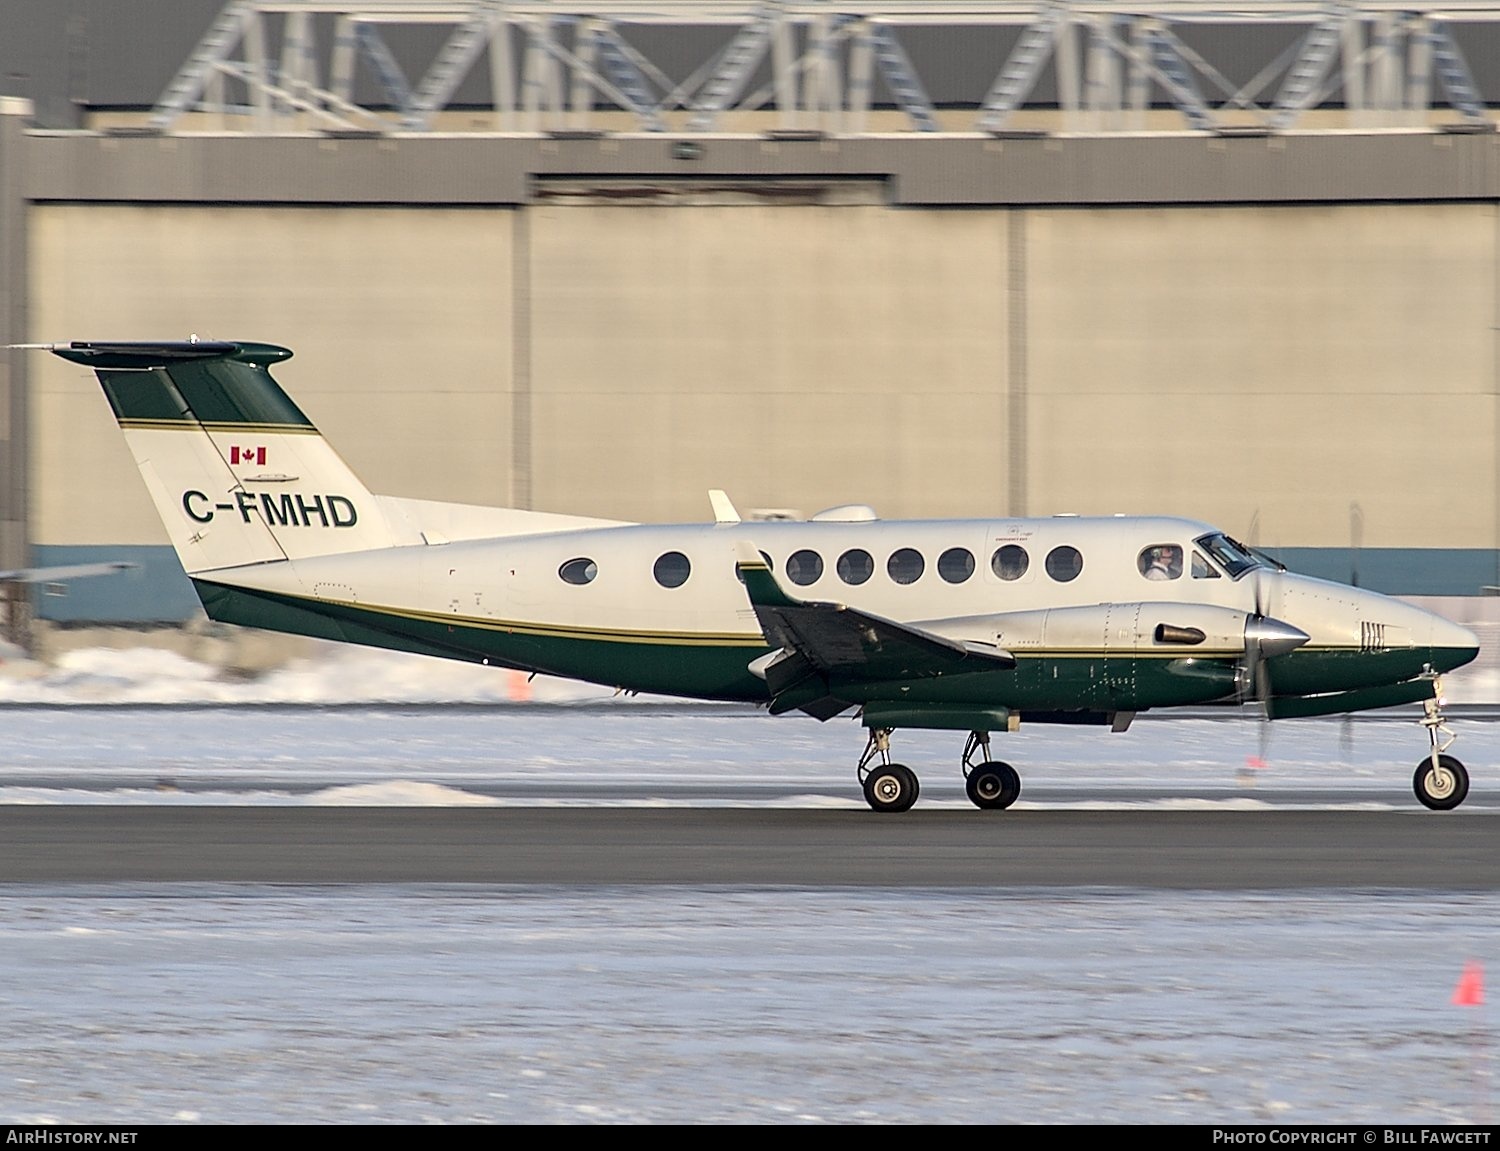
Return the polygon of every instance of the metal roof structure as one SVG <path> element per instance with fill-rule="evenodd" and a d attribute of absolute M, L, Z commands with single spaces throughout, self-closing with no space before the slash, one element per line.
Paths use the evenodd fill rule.
<path fill-rule="evenodd" d="M 480 131 L 704 134 L 737 130 L 858 135 L 876 131 L 1005 133 L 1025 129 L 1027 113 L 1044 112 L 1047 132 L 1097 134 L 1167 129 L 1233 134 L 1266 134 L 1312 128 L 1493 130 L 1494 121 L 1465 54 L 1500 43 L 1500 1 L 1459 0 L 1441 4 L 1361 0 L 1346 3 L 1288 0 L 1239 5 L 1208 0 L 1009 2 L 1005 0 L 748 0 L 230 0 L 159 97 L 145 130 L 167 134 L 196 128 L 257 134 L 315 131 L 385 135 L 450 129 L 442 114 L 482 93 Z M 934 43 L 964 48 L 965 92 L 956 88 Z"/>

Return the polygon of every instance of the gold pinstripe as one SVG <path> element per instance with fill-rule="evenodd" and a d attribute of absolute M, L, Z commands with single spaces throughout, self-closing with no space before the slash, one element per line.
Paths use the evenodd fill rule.
<path fill-rule="evenodd" d="M 319 435 L 318 430 L 311 425 L 251 423 L 247 422 L 204 422 L 188 419 L 164 419 L 122 418 L 117 421 L 122 430 L 171 430 L 194 431 L 202 430 L 223 433 L 249 433 L 261 435 L 282 434 L 307 435 Z"/>

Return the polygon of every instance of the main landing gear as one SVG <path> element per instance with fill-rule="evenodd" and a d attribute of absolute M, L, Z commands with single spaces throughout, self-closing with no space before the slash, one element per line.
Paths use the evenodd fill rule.
<path fill-rule="evenodd" d="M 890 762 L 890 741 L 891 729 L 871 728 L 867 745 L 857 767 L 857 773 L 862 785 L 867 803 L 877 812 L 903 812 L 910 809 L 917 799 L 920 789 L 919 782 L 914 772 L 904 765 Z M 878 756 L 880 763 L 870 768 L 869 763 Z"/>
<path fill-rule="evenodd" d="M 1461 761 L 1445 752 L 1458 737 L 1446 726 L 1441 710 L 1440 695 L 1424 702 L 1424 717 L 1420 722 L 1428 730 L 1431 746 L 1430 754 L 1418 763 L 1413 780 L 1413 790 L 1420 803 L 1433 810 L 1452 810 L 1463 802 L 1469 791 L 1469 774 Z"/>
<path fill-rule="evenodd" d="M 890 737 L 893 730 L 886 728 L 872 728 L 857 770 L 867 803 L 877 812 L 902 812 L 911 808 L 918 798 L 920 787 L 917 777 L 909 767 L 890 761 Z M 980 809 L 1000 810 L 1010 807 L 1020 795 L 1021 785 L 1019 774 L 1009 764 L 988 759 L 990 743 L 988 732 L 970 732 L 962 757 L 962 767 L 969 799 Z M 982 750 L 985 758 L 979 764 L 974 762 L 975 753 Z"/>
<path fill-rule="evenodd" d="M 979 808 L 987 810 L 1002 810 L 1011 806 L 1020 795 L 1021 783 L 1018 772 L 1008 763 L 990 760 L 990 741 L 988 732 L 973 731 L 968 737 L 962 758 L 962 765 L 968 798 Z M 977 764 L 973 764 L 974 753 L 982 750 L 985 759 Z"/>

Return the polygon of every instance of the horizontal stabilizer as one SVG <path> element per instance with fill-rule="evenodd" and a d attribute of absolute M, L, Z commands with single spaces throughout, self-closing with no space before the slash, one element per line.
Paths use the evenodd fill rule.
<path fill-rule="evenodd" d="M 188 361 L 222 359 L 267 364 L 289 359 L 293 352 L 283 347 L 263 343 L 189 340 L 136 342 L 79 341 L 63 344 L 35 345 L 53 352 L 65 359 L 97 369 L 145 370 Z"/>

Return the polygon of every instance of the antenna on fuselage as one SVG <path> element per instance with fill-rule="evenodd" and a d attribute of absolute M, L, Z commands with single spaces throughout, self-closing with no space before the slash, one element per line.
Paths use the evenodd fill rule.
<path fill-rule="evenodd" d="M 708 493 L 709 501 L 714 514 L 716 524 L 737 524 L 742 522 L 742 518 L 725 491 L 718 489 L 711 489 Z"/>

